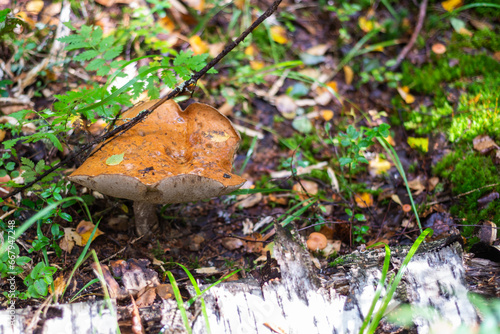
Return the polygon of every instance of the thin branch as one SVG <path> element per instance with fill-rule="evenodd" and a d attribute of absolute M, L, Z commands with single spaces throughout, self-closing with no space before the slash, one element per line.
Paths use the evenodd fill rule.
<path fill-rule="evenodd" d="M 400 65 L 414 45 L 421 30 L 423 26 L 423 23 L 425 18 L 428 0 L 422 0 L 422 3 L 420 4 L 419 13 L 417 24 L 408 44 L 406 45 L 396 59 L 396 64 L 391 67 L 391 71 L 397 69 Z"/>
<path fill-rule="evenodd" d="M 13 196 L 32 186 L 51 173 L 60 168 L 84 153 L 96 145 L 102 143 L 101 147 L 107 144 L 106 140 L 123 133 L 131 128 L 143 120 L 157 108 L 166 101 L 171 99 L 188 89 L 191 85 L 195 85 L 199 79 L 218 63 L 253 31 L 259 25 L 276 11 L 282 0 L 277 0 L 255 21 L 237 38 L 233 41 L 227 44 L 223 50 L 202 69 L 191 76 L 191 78 L 183 82 L 174 89 L 166 96 L 161 99 L 150 108 L 141 112 L 141 113 L 129 121 L 117 127 L 98 138 L 92 142 L 84 145 L 76 151 L 32 181 L 23 186 L 12 191 L 6 198 Z"/>

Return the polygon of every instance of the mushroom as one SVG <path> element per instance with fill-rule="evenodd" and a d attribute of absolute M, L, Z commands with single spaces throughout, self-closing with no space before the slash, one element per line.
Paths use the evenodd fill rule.
<path fill-rule="evenodd" d="M 307 241 L 307 245 L 308 249 L 312 251 L 316 251 L 324 249 L 327 245 L 327 239 L 325 235 L 321 233 L 317 232 L 314 232 L 309 235 L 309 237 Z"/>
<path fill-rule="evenodd" d="M 237 175 L 231 173 L 234 156 L 239 144 L 240 136 L 229 120 L 214 108 L 200 103 L 192 103 L 183 112 L 176 102 L 169 100 L 160 106 L 142 122 L 136 125 L 121 135 L 111 138 L 108 144 L 97 147 L 86 161 L 67 178 L 72 181 L 110 196 L 134 200 L 133 206 L 137 233 L 143 235 L 154 228 L 158 222 L 155 210 L 155 204 L 179 203 L 211 198 L 227 194 L 241 187 L 246 180 Z M 124 113 L 116 125 L 122 124 L 155 104 L 157 99 L 134 107 Z M 110 166 L 108 158 L 123 154 L 123 161 Z"/>

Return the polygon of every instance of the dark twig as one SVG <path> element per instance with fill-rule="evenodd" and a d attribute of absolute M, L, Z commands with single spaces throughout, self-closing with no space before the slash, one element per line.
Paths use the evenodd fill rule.
<path fill-rule="evenodd" d="M 406 45 L 396 59 L 396 64 L 391 67 L 391 71 L 397 69 L 400 65 L 414 45 L 419 34 L 423 26 L 424 18 L 425 20 L 426 11 L 428 0 L 422 0 L 419 10 L 419 15 L 418 19 L 417 24 L 408 44 Z"/>
<path fill-rule="evenodd" d="M 200 78 L 204 75 L 241 42 L 259 25 L 276 11 L 282 0 L 275 0 L 271 6 L 236 39 L 225 46 L 224 50 L 208 63 L 204 68 L 199 71 L 194 73 L 191 78 L 183 82 L 174 89 L 166 96 L 161 99 L 150 108 L 141 112 L 141 113 L 129 121 L 117 127 L 98 138 L 92 142 L 84 145 L 79 149 L 54 166 L 37 177 L 34 181 L 30 182 L 23 186 L 12 191 L 6 198 L 13 196 L 32 186 L 51 173 L 60 168 L 84 153 L 96 145 L 105 142 L 101 147 L 107 144 L 106 140 L 123 133 L 131 128 L 143 120 L 157 108 L 166 101 L 171 99 L 188 89 L 191 85 L 195 85 Z"/>

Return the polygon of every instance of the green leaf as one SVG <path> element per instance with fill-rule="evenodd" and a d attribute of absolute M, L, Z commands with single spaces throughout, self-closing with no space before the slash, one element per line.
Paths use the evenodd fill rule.
<path fill-rule="evenodd" d="M 107 65 L 105 65 L 101 66 L 97 71 L 96 74 L 100 76 L 104 76 L 108 74 L 110 72 L 111 68 Z"/>
<path fill-rule="evenodd" d="M 57 137 L 52 133 L 45 133 L 46 137 L 51 141 L 56 148 L 58 148 L 58 150 L 62 152 L 63 150 L 62 144 L 61 143 Z"/>
<path fill-rule="evenodd" d="M 21 157 L 21 160 L 22 164 L 30 168 L 31 170 L 35 169 L 35 165 L 34 162 L 27 158 L 23 157 Z"/>
<path fill-rule="evenodd" d="M 103 56 L 104 59 L 109 60 L 113 59 L 120 55 L 122 52 L 123 47 L 120 45 L 113 47 L 112 49 L 106 52 L 105 53 Z"/>
<path fill-rule="evenodd" d="M 296 130 L 304 134 L 310 133 L 313 129 L 313 125 L 310 120 L 306 117 L 296 117 L 292 122 L 292 127 Z"/>
<path fill-rule="evenodd" d="M 16 163 L 15 165 L 15 162 L 8 162 L 5 166 L 5 167 L 8 171 L 12 171 L 15 167 Z"/>
<path fill-rule="evenodd" d="M 120 164 L 123 160 L 124 156 L 124 153 L 121 154 L 113 155 L 109 157 L 106 161 L 106 164 L 109 165 L 116 165 Z"/>
<path fill-rule="evenodd" d="M 43 296 L 44 296 L 47 294 L 47 290 L 48 286 L 46 282 L 44 280 L 40 279 L 38 280 L 36 280 L 33 285 L 34 285 L 35 288 L 37 293 Z"/>
<path fill-rule="evenodd" d="M 345 211 L 347 215 L 352 216 L 353 214 L 352 210 L 348 208 L 346 208 Z"/>
<path fill-rule="evenodd" d="M 86 70 L 91 71 L 95 71 L 99 69 L 104 65 L 106 61 L 105 60 L 101 58 L 98 58 L 93 60 L 86 66 Z"/>
<path fill-rule="evenodd" d="M 61 212 L 59 212 L 58 216 L 65 220 L 69 222 L 72 222 L 73 221 L 72 216 L 67 213 Z"/>
<path fill-rule="evenodd" d="M 359 136 L 359 132 L 357 132 L 355 128 L 351 125 L 349 125 L 349 127 L 347 129 L 347 135 L 349 138 L 354 140 L 355 139 Z"/>
<path fill-rule="evenodd" d="M 74 60 L 77 61 L 87 61 L 96 57 L 99 55 L 99 52 L 95 50 L 87 50 L 74 57 Z"/>
<path fill-rule="evenodd" d="M 40 174 L 44 171 L 45 167 L 45 162 L 43 159 L 39 161 L 34 169 L 36 172 L 36 173 Z"/>
<path fill-rule="evenodd" d="M 347 157 L 343 157 L 339 159 L 339 162 L 341 166 L 344 166 L 352 162 L 353 160 L 350 158 Z"/>

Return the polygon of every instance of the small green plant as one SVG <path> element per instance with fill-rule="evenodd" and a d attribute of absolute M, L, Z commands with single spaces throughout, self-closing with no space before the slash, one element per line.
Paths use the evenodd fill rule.
<path fill-rule="evenodd" d="M 408 252 L 399 269 L 396 275 L 389 279 L 386 295 L 382 299 L 381 304 L 375 313 L 374 312 L 382 291 L 386 283 L 386 279 L 389 269 L 391 252 L 389 246 L 384 243 L 379 242 L 369 247 L 375 247 L 379 245 L 384 245 L 385 249 L 385 256 L 382 270 L 382 274 L 369 310 L 361 327 L 359 333 L 361 334 L 368 333 L 370 334 L 375 333 L 379 323 L 382 318 L 389 303 L 398 286 L 409 263 L 422 243 L 428 235 L 432 237 L 433 229 L 428 228 L 421 233 Z"/>

